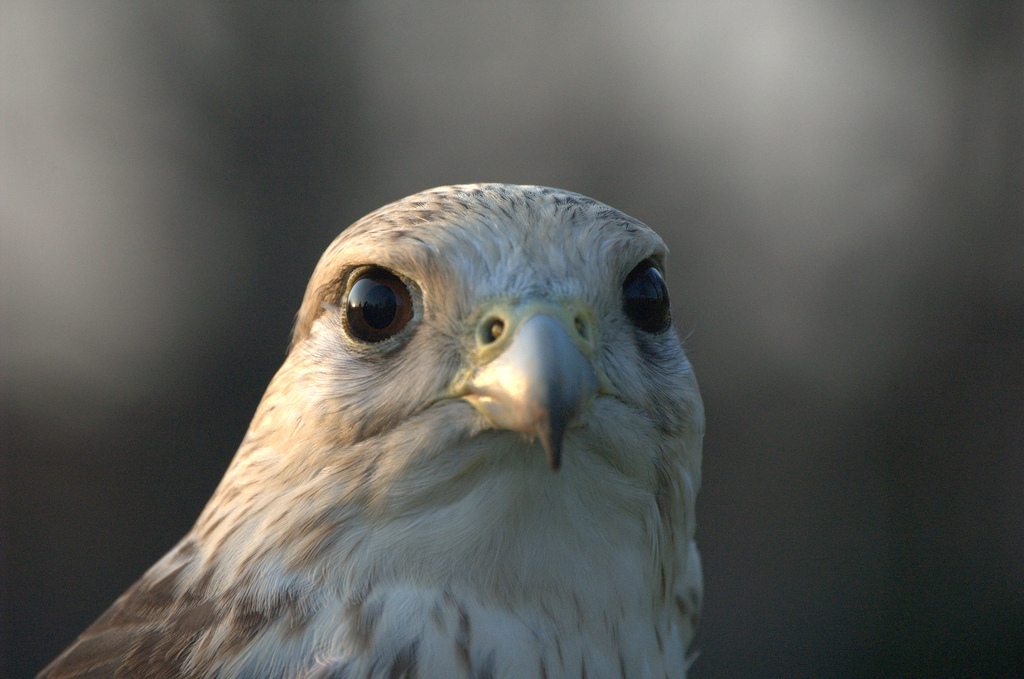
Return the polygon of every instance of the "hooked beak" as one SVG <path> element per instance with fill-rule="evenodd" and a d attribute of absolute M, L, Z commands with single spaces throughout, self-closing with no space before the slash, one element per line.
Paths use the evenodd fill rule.
<path fill-rule="evenodd" d="M 536 313 L 521 320 L 518 326 L 505 329 L 506 340 L 499 353 L 471 376 L 463 389 L 464 397 L 496 427 L 538 436 L 545 451 L 550 468 L 555 472 L 560 468 L 562 444 L 566 428 L 589 407 L 599 388 L 599 379 L 593 367 L 577 346 L 566 326 L 575 327 L 552 317 L 559 314 Z"/>

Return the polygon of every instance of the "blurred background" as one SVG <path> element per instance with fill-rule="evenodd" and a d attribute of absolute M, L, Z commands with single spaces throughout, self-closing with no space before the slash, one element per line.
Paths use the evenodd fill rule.
<path fill-rule="evenodd" d="M 306 281 L 324 247 L 349 223 L 386 202 L 441 184 L 487 181 L 546 184 L 590 195 L 648 223 L 668 241 L 674 313 L 701 383 L 709 418 L 698 517 L 707 591 L 694 677 L 1024 676 L 1024 5 L 1016 2 L 552 2 L 352 1 L 332 3 L 5 2 L 0 9 L 0 326 L 2 342 L 2 587 L 0 676 L 31 677 L 189 529 L 232 457 L 263 390 L 282 360 Z"/>

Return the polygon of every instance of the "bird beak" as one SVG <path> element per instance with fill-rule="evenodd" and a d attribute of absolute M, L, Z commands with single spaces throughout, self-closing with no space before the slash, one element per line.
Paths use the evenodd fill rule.
<path fill-rule="evenodd" d="M 580 344 L 586 351 L 588 333 L 580 332 L 579 319 L 562 318 L 565 314 L 552 310 L 521 316 L 515 327 L 505 327 L 500 338 L 482 352 L 485 362 L 464 384 L 461 390 L 464 397 L 495 427 L 537 436 L 545 450 L 550 468 L 556 472 L 560 467 L 563 438 L 567 427 L 589 407 L 601 385 L 591 363 L 580 350 Z"/>

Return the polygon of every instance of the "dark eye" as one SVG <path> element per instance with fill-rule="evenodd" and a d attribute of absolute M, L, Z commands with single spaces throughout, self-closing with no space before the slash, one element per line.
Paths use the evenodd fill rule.
<path fill-rule="evenodd" d="M 645 260 L 635 267 L 623 284 L 623 307 L 626 314 L 634 325 L 641 330 L 648 333 L 657 333 L 668 329 L 671 320 L 668 291 L 661 274 L 650 260 Z"/>
<path fill-rule="evenodd" d="M 380 268 L 371 268 L 360 274 L 349 290 L 345 307 L 345 322 L 351 336 L 364 342 L 375 343 L 388 339 L 398 333 L 409 321 L 413 315 L 413 307 L 410 293 L 402 280 L 390 272 Z"/>

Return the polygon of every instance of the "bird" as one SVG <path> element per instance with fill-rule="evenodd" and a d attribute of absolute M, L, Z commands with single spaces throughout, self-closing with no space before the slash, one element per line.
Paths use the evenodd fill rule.
<path fill-rule="evenodd" d="M 44 670 L 38 679 L 125 677 L 360 679 L 365 678 L 684 677 L 695 657 L 690 647 L 703 603 L 703 577 L 695 537 L 695 499 L 700 485 L 704 412 L 697 382 L 672 318 L 666 278 L 667 247 L 652 229 L 622 212 L 578 193 L 538 186 L 470 184 L 429 189 L 379 208 L 342 231 L 317 263 L 304 295 L 283 365 L 273 378 L 227 471 L 192 529 Z"/>

